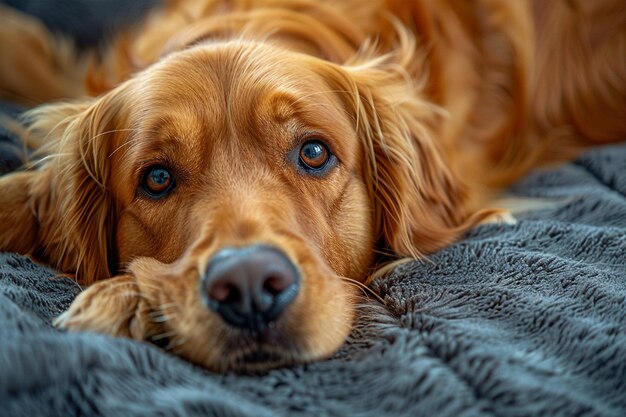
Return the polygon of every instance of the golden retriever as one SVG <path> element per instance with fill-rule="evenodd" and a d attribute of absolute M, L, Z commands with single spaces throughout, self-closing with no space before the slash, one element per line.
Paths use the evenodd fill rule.
<path fill-rule="evenodd" d="M 0 68 L 0 92 L 2 98 L 37 103 L 69 99 L 35 108 L 26 117 L 25 142 L 39 149 L 39 157 L 25 169 L 0 178 L 0 249 L 25 253 L 74 277 L 86 288 L 56 324 L 73 331 L 88 330 L 158 342 L 176 354 L 214 371 L 260 370 L 332 356 L 350 331 L 359 286 L 385 262 L 406 258 L 421 258 L 454 242 L 468 230 L 496 213 L 488 204 L 496 191 L 534 166 L 571 157 L 582 146 L 625 139 L 626 9 L 620 0 L 405 0 L 209 0 L 182 2 L 172 0 L 120 35 L 104 50 L 75 53 L 67 41 L 58 40 L 33 19 L 4 7 L 0 16 L 0 42 L 4 56 Z"/>

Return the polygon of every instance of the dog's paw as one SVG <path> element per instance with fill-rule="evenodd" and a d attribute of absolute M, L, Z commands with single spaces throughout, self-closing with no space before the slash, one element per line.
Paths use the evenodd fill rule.
<path fill-rule="evenodd" d="M 134 279 L 129 276 L 121 276 L 98 282 L 89 287 L 77 296 L 68 310 L 54 320 L 53 325 L 58 328 L 76 332 L 81 331 L 90 331 L 102 333 L 114 336 L 123 336 L 141 340 L 146 337 L 146 327 L 143 323 L 147 313 L 147 307 Z"/>

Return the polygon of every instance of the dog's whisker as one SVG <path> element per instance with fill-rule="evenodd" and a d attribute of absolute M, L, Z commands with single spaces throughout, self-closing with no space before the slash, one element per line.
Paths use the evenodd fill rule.
<path fill-rule="evenodd" d="M 179 315 L 175 314 L 171 314 L 167 315 L 163 314 L 155 317 L 152 317 L 152 320 L 154 323 L 161 324 L 176 318 Z"/>
<path fill-rule="evenodd" d="M 176 337 L 171 338 L 170 342 L 164 347 L 164 350 L 169 351 L 176 354 L 179 353 L 179 349 L 186 343 L 186 339 L 179 336 L 174 336 Z"/>
<path fill-rule="evenodd" d="M 346 283 L 346 284 L 359 290 L 360 293 L 367 298 L 368 298 L 368 294 L 363 288 L 356 285 L 352 283 Z"/>
<path fill-rule="evenodd" d="M 52 279 L 69 279 L 75 287 L 77 287 L 80 291 L 81 292 L 85 290 L 77 281 L 75 275 L 71 274 L 68 274 L 60 273 L 55 275 Z"/>
<path fill-rule="evenodd" d="M 354 286 L 360 289 L 364 294 L 373 296 L 374 298 L 382 304 L 386 304 L 383 298 L 369 287 L 359 281 L 355 280 L 354 279 L 342 276 L 338 276 L 341 280 Z"/>
<path fill-rule="evenodd" d="M 148 129 L 126 128 L 119 128 L 117 129 L 112 129 L 100 132 L 95 135 L 91 136 L 88 140 L 89 142 L 93 142 L 97 139 L 103 136 L 108 135 L 115 133 L 129 132 L 134 133 L 140 131 L 144 131 L 150 133 L 159 133 L 155 131 Z"/>
<path fill-rule="evenodd" d="M 159 308 L 163 311 L 167 309 L 179 307 L 178 303 L 172 302 L 170 303 L 159 304 Z"/>
<path fill-rule="evenodd" d="M 169 331 L 154 335 L 149 338 L 152 340 L 157 341 L 170 338 L 174 336 L 176 333 L 176 332 L 172 330 L 173 331 Z"/>
<path fill-rule="evenodd" d="M 123 143 L 110 153 L 107 158 L 110 158 L 120 150 L 126 147 L 127 149 L 125 150 L 129 150 L 130 146 L 134 144 L 139 143 L 142 141 L 142 137 L 137 137 L 128 140 Z"/>
<path fill-rule="evenodd" d="M 156 310 L 151 310 L 146 314 L 150 317 L 158 317 L 163 315 L 165 313 L 160 309 Z"/>

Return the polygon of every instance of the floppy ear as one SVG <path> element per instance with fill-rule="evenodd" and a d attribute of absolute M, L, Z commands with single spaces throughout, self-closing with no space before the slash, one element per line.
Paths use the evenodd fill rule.
<path fill-rule="evenodd" d="M 121 124 L 122 104 L 120 90 L 118 89 L 100 98 L 71 103 L 54 104 L 34 110 L 27 116 L 30 123 L 28 140 L 32 142 L 46 142 L 42 144 L 43 159 L 34 162 L 32 170 L 3 177 L 3 187 L 18 188 L 20 183 L 24 184 L 23 188 L 12 196 L 8 194 L 7 199 L 15 211 L 12 218 L 29 228 L 28 237 L 23 238 L 28 245 L 21 244 L 19 236 L 8 236 L 3 232 L 3 249 L 29 253 L 63 271 L 70 273 L 76 272 L 78 282 L 86 285 L 98 279 L 111 276 L 111 267 L 116 263 L 114 250 L 115 208 L 108 185 L 109 177 L 109 156 L 113 147 L 115 131 Z"/>
<path fill-rule="evenodd" d="M 415 45 L 404 48 L 398 48 L 405 56 L 384 56 L 359 65 L 345 66 L 332 77 L 341 84 L 336 89 L 349 92 L 346 98 L 346 105 L 356 121 L 357 133 L 364 147 L 364 174 L 374 206 L 374 222 L 379 240 L 379 249 L 394 256 L 417 258 L 446 246 L 462 235 L 466 230 L 488 216 L 488 212 L 472 215 L 468 187 L 456 173 L 443 144 L 437 142 L 434 131 L 444 114 L 441 110 L 423 98 L 422 85 L 413 81 L 414 77 L 409 75 L 409 71 L 414 72 L 416 68 Z"/>

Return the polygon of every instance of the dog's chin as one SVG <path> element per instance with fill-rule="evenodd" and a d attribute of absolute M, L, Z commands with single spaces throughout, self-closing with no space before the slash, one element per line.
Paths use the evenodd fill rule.
<path fill-rule="evenodd" d="M 312 359 L 298 348 L 297 343 L 284 334 L 274 328 L 269 327 L 255 332 L 240 330 L 233 330 L 229 336 L 224 339 L 220 355 L 210 357 L 189 357 L 190 360 L 207 369 L 221 373 L 228 372 L 258 374 L 266 373 L 273 369 L 302 363 Z M 185 356 L 184 352 L 180 353 Z"/>
<path fill-rule="evenodd" d="M 259 343 L 257 346 L 248 347 L 225 357 L 226 370 L 237 373 L 256 374 L 263 374 L 268 372 L 273 369 L 279 368 L 299 363 L 293 352 L 271 346 L 267 346 Z"/>

